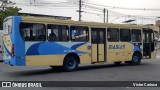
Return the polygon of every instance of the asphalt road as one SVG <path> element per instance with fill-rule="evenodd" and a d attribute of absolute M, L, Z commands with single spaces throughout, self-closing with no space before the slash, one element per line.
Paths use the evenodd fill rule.
<path fill-rule="evenodd" d="M 119 66 L 117 66 L 111 63 L 110 64 L 100 65 L 94 65 L 80 66 L 78 70 L 74 72 L 55 72 L 54 70 L 47 66 L 43 67 L 28 67 L 30 66 L 24 67 L 10 66 L 3 63 L 0 63 L 0 77 L 1 82 L 3 80 L 26 80 L 31 81 L 29 80 L 40 81 L 38 80 L 43 81 L 126 81 L 139 80 L 139 81 L 143 80 L 148 81 L 152 80 L 156 81 L 160 81 L 160 57 L 159 57 L 155 60 L 143 60 L 141 64 L 142 65 L 135 66 L 131 66 L 127 64 L 123 64 Z"/>
<path fill-rule="evenodd" d="M 74 72 L 57 72 L 52 69 L 49 67 L 14 67 L 7 65 L 3 63 L 0 63 L 0 81 L 160 81 L 160 57 L 156 57 L 158 58 L 154 60 L 143 60 L 141 64 L 142 65 L 135 66 L 131 66 L 127 64 L 122 64 L 119 66 L 117 66 L 111 63 L 103 65 L 92 65 L 80 66 L 78 70 Z M 54 90 L 70 90 L 68 89 L 75 90 L 73 89 L 83 90 L 81 89 L 91 90 L 95 89 L 95 90 L 99 89 L 106 90 L 106 88 L 85 88 L 79 87 L 81 88 L 54 88 Z M 134 90 L 134 88 L 112 88 L 112 90 L 124 90 L 132 89 Z M 151 89 L 145 88 L 143 89 L 145 90 L 149 90 Z M 49 90 L 52 88 L 45 88 Z M 141 87 L 139 90 L 143 90 Z M 157 90 L 157 88 L 154 89 Z"/>

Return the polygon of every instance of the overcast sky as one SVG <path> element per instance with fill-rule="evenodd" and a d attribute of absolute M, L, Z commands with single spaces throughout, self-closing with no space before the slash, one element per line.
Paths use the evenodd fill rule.
<path fill-rule="evenodd" d="M 11 0 L 16 2 L 18 7 L 22 8 L 21 12 L 32 13 L 43 14 L 48 15 L 65 16 L 72 17 L 73 20 L 78 20 L 78 13 L 75 11 L 78 10 L 78 0 L 35 0 L 35 3 L 34 0 Z M 131 19 L 136 19 L 137 21 L 133 23 L 142 24 L 154 23 L 156 19 L 155 17 L 159 17 L 160 15 L 160 10 L 159 11 L 155 11 L 151 10 L 152 11 L 146 10 L 127 10 L 115 8 L 107 7 L 106 8 L 111 11 L 109 11 L 109 22 L 112 23 L 120 23 L 126 20 Z M 160 9 L 160 4 L 160 0 L 82 0 L 83 2 L 87 2 L 91 4 L 95 4 L 100 5 L 117 7 L 130 8 L 137 8 L 144 9 L 142 8 L 149 9 Z M 93 8 L 90 8 L 84 4 L 82 10 L 86 12 L 87 13 L 82 13 L 82 20 L 87 21 L 103 22 L 103 14 L 102 10 L 98 10 Z M 90 5 L 99 8 L 105 8 L 102 6 L 98 6 Z M 123 14 L 117 14 L 115 13 L 118 12 Z M 53 3 L 58 3 L 60 4 L 55 4 Z M 60 2 L 64 2 L 63 3 L 59 3 Z M 132 16 L 127 16 L 130 15 Z M 115 12 L 113 11 L 117 11 Z"/>

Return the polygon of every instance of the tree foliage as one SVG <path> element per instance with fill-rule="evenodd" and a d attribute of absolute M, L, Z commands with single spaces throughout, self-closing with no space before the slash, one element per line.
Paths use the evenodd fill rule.
<path fill-rule="evenodd" d="M 13 1 L 7 0 L 0 0 L 0 10 L 4 10 L 8 7 L 12 7 L 15 3 L 11 2 Z"/>
<path fill-rule="evenodd" d="M 6 17 L 10 16 L 14 16 L 18 15 L 18 11 L 21 10 L 20 8 L 12 6 L 16 3 L 14 3 L 9 0 L 0 0 L 0 29 L 2 29 L 3 25 L 3 21 Z"/>

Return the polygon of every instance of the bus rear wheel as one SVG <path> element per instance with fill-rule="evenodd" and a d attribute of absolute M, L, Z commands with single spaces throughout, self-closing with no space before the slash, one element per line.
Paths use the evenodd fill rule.
<path fill-rule="evenodd" d="M 135 53 L 132 57 L 132 61 L 129 63 L 132 65 L 139 65 L 141 62 L 141 56 L 139 54 Z"/>
<path fill-rule="evenodd" d="M 78 58 L 74 55 L 70 55 L 66 57 L 64 61 L 63 66 L 64 71 L 68 71 L 68 72 L 77 70 L 78 66 Z"/>

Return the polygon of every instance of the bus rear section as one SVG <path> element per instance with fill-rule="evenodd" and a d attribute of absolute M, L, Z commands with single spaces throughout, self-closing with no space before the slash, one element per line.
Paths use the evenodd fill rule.
<path fill-rule="evenodd" d="M 21 21 L 21 17 L 17 17 L 19 16 L 15 17 L 8 17 L 4 20 L 3 27 L 3 41 L 2 39 L 3 43 L 3 58 L 2 58 L 4 63 L 9 64 L 12 66 L 24 66 L 25 64 L 25 58 L 24 49 L 22 45 L 23 45 L 23 43 L 20 37 L 20 35 L 18 29 L 19 31 L 18 27 L 19 29 L 19 24 Z"/>
<path fill-rule="evenodd" d="M 80 64 L 90 64 L 91 62 L 91 43 L 89 43 L 89 31 L 88 27 L 82 26 L 72 26 L 71 25 L 70 30 L 68 25 L 59 24 L 46 24 L 47 21 L 39 21 L 29 20 L 25 18 L 16 16 L 12 16 L 14 17 L 6 18 L 4 21 L 4 26 L 6 26 L 4 29 L 4 34 L 3 38 L 4 46 L 3 61 L 7 64 L 9 64 L 13 66 L 64 66 L 66 69 L 69 65 L 69 68 L 77 67 L 79 63 Z M 72 59 L 76 59 L 76 66 L 75 64 L 75 60 Z"/>

